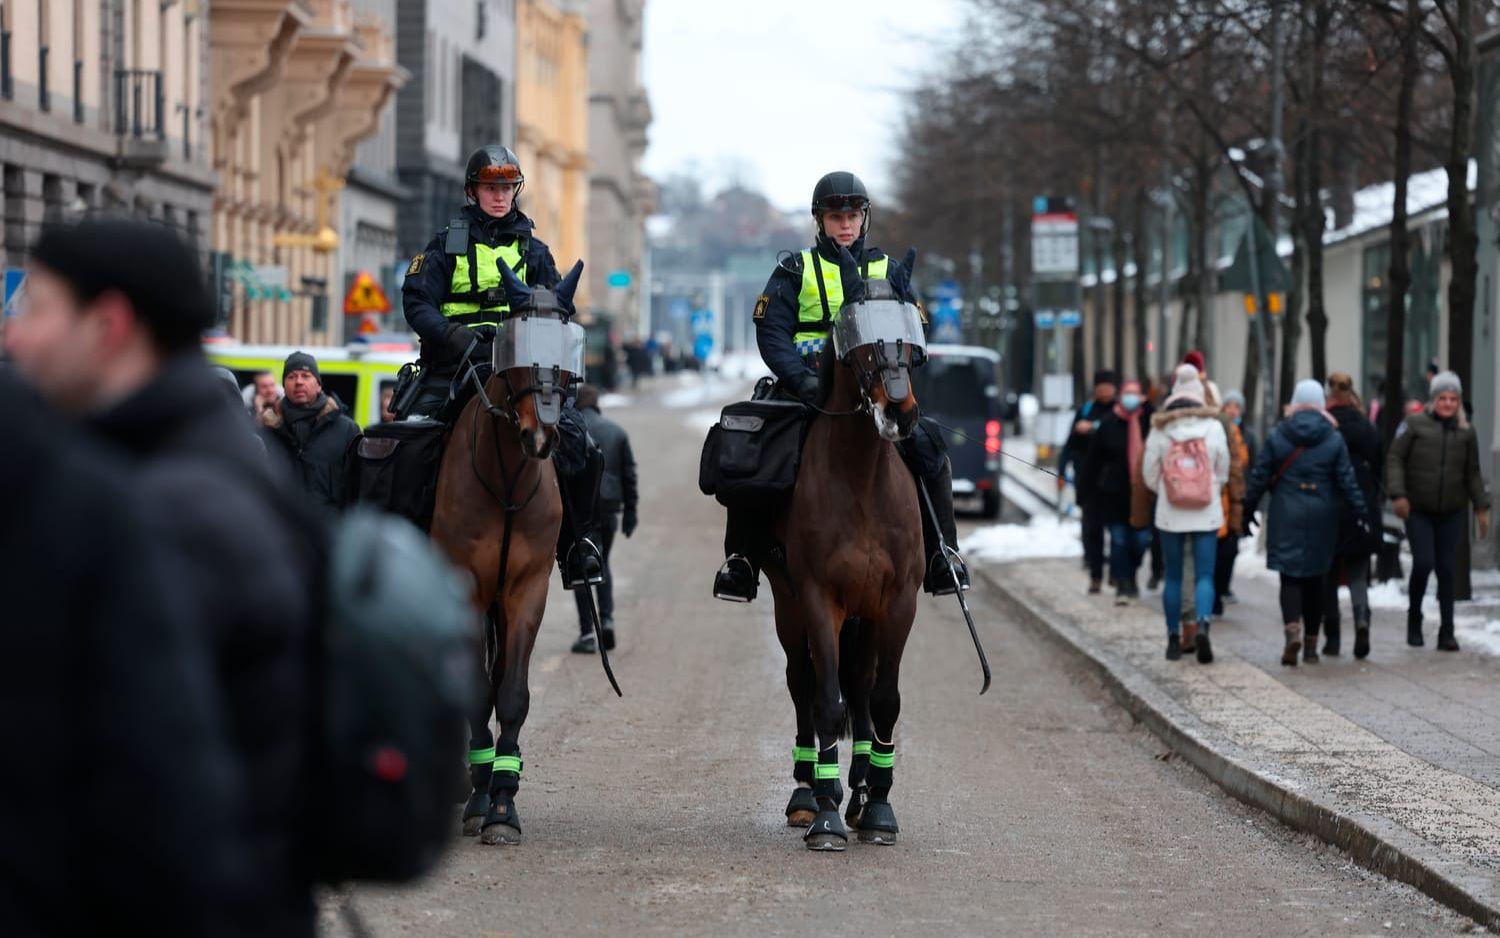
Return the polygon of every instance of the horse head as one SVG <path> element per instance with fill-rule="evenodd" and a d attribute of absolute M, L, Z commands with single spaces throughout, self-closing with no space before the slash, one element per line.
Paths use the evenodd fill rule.
<path fill-rule="evenodd" d="M 532 458 L 546 459 L 557 440 L 557 426 L 568 390 L 583 378 L 584 328 L 572 322 L 574 297 L 584 265 L 580 259 L 554 289 L 527 286 L 504 262 L 498 265 L 509 299 L 510 314 L 499 326 L 493 348 L 493 372 L 505 385 L 508 412 L 517 430 L 523 451 Z"/>
<path fill-rule="evenodd" d="M 910 374 L 911 368 L 925 361 L 925 345 L 919 313 L 914 305 L 898 296 L 889 279 L 864 279 L 848 249 L 840 249 L 840 271 L 845 301 L 833 326 L 834 349 L 841 364 L 852 369 L 863 404 L 873 418 L 877 432 L 884 440 L 895 441 L 907 438 L 916 426 L 919 414 Z M 915 261 L 915 250 L 909 250 L 903 263 L 909 272 Z"/>

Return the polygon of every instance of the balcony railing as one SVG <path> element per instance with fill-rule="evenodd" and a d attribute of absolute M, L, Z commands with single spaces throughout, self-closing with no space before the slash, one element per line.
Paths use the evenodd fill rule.
<path fill-rule="evenodd" d="M 165 140 L 164 93 L 161 71 L 152 70 L 119 70 L 115 72 L 116 112 L 115 128 L 117 136 L 127 136 L 139 139 L 154 137 L 159 140 Z"/>

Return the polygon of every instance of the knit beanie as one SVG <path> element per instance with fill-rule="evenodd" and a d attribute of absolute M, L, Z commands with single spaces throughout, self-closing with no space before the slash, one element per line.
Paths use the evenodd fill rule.
<path fill-rule="evenodd" d="M 1243 394 L 1237 390 L 1230 390 L 1223 395 L 1224 399 L 1222 403 L 1226 406 L 1230 404 L 1236 404 L 1243 410 L 1247 408 L 1246 400 Z"/>
<path fill-rule="evenodd" d="M 286 377 L 295 371 L 309 371 L 321 384 L 321 377 L 318 364 L 315 358 L 310 354 L 299 350 L 288 356 L 284 363 L 281 380 L 285 381 Z"/>
<path fill-rule="evenodd" d="M 1430 397 L 1436 397 L 1439 393 L 1452 392 L 1462 397 L 1462 384 L 1458 375 L 1449 369 L 1437 373 L 1432 379 L 1429 385 Z"/>
<path fill-rule="evenodd" d="M 1188 401 L 1201 405 L 1205 399 L 1205 392 L 1203 384 L 1199 378 L 1197 369 L 1192 364 L 1183 364 L 1178 366 L 1175 372 L 1171 393 L 1166 402 L 1168 406 L 1180 401 Z"/>
<path fill-rule="evenodd" d="M 1200 351 L 1195 349 L 1187 352 L 1184 356 L 1183 363 L 1192 365 L 1200 374 L 1206 371 L 1206 360 L 1204 354 Z"/>
<path fill-rule="evenodd" d="M 1326 407 L 1326 400 L 1322 383 L 1314 379 L 1303 379 L 1295 386 L 1291 401 L 1292 406 L 1307 406 L 1322 409 Z"/>

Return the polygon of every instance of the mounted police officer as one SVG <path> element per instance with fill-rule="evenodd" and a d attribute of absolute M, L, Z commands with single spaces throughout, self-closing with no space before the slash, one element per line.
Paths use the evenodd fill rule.
<path fill-rule="evenodd" d="M 784 251 L 753 311 L 760 355 L 778 379 L 775 394 L 816 404 L 820 396 L 820 365 L 833 318 L 844 301 L 838 256 L 843 248 L 858 262 L 863 279 L 887 279 L 899 298 L 916 303 L 908 269 L 876 248 L 866 246 L 871 203 L 864 183 L 851 172 L 832 172 L 822 177 L 815 186 L 810 209 L 818 230 L 813 246 L 794 255 Z M 730 601 L 749 602 L 756 597 L 760 564 L 771 548 L 772 535 L 762 513 L 731 509 L 726 534 L 726 561 L 715 577 L 714 596 Z M 955 547 L 957 540 L 952 506 L 951 469 L 943 442 L 934 428 L 924 420 L 907 440 L 898 445 L 904 461 L 917 477 L 925 481 L 946 543 Z M 938 596 L 969 588 L 968 574 L 961 561 L 956 562 L 957 583 L 940 555 L 924 506 L 923 528 L 928 560 L 924 589 Z"/>
<path fill-rule="evenodd" d="M 403 289 L 403 308 L 408 324 L 421 340 L 416 385 L 398 389 L 394 406 L 398 420 L 415 415 L 452 423 L 474 392 L 474 380 L 467 374 L 472 366 L 481 384 L 490 374 L 493 329 L 509 314 L 509 300 L 497 265 L 505 264 L 527 285 L 554 289 L 561 280 L 549 247 L 534 234 L 534 225 L 517 204 L 526 179 L 516 156 L 509 148 L 492 144 L 476 150 L 465 164 L 465 208 L 409 264 Z M 563 409 L 554 461 L 565 490 L 563 526 L 558 550 L 564 583 L 569 589 L 602 579 L 602 563 L 592 527 L 602 461 L 577 410 L 571 405 Z"/>

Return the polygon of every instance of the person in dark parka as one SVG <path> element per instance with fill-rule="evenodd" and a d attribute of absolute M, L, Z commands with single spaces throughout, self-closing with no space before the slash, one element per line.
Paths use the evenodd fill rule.
<path fill-rule="evenodd" d="M 1244 504 L 1246 526 L 1253 526 L 1261 497 L 1269 492 L 1271 499 L 1268 521 L 1268 567 L 1281 575 L 1280 596 L 1285 635 L 1282 664 L 1295 667 L 1299 650 L 1310 664 L 1319 661 L 1316 640 L 1321 621 L 1323 579 L 1331 565 L 1337 545 L 1341 499 L 1348 504 L 1357 524 L 1365 523 L 1366 507 L 1345 445 L 1326 409 L 1322 384 L 1309 378 L 1296 385 L 1288 416 L 1276 426 L 1261 449 L 1251 473 Z"/>
<path fill-rule="evenodd" d="M 613 578 L 610 562 L 616 530 L 630 538 L 637 527 L 638 492 L 636 464 L 627 432 L 618 424 L 601 414 L 598 388 L 585 384 L 577 390 L 577 407 L 583 418 L 589 434 L 599 448 L 603 463 L 598 501 L 598 527 L 604 564 L 604 580 L 598 587 L 598 609 L 601 637 L 607 650 L 613 650 L 615 638 L 613 618 L 614 607 Z M 574 591 L 579 617 L 580 635 L 571 649 L 577 653 L 591 653 L 597 649 L 588 614 L 586 596 L 582 591 Z"/>
<path fill-rule="evenodd" d="M 1112 408 L 1101 413 L 1079 467 L 1076 488 L 1083 500 L 1081 510 L 1110 535 L 1109 566 L 1111 578 L 1115 583 L 1117 603 L 1122 604 L 1139 595 L 1135 580 L 1136 563 L 1143 548 L 1131 527 L 1132 475 L 1132 438 L 1137 459 L 1143 454 L 1145 435 L 1140 425 L 1140 390 L 1138 382 L 1128 381 L 1122 385 L 1123 392 Z"/>
<path fill-rule="evenodd" d="M 337 401 L 323 391 L 318 364 L 313 355 L 297 350 L 286 359 L 283 369 L 284 396 L 271 408 L 263 410 L 258 418 L 268 451 L 283 457 L 301 480 L 304 491 L 313 505 L 330 514 L 337 512 L 345 503 L 347 454 L 351 445 L 362 433 L 358 424 L 341 410 Z"/>
<path fill-rule="evenodd" d="M 0 371 L 0 407 L 8 444 L 0 449 L 0 588 L 8 607 L 0 626 L 0 744 L 8 759 L 0 787 L 0 929 L 9 935 L 146 934 L 176 936 L 219 935 L 244 908 L 249 872 L 243 823 L 243 795 L 225 730 L 225 715 L 203 634 L 194 628 L 161 550 L 147 529 L 142 506 L 119 459 L 79 438 L 8 374 Z"/>
<path fill-rule="evenodd" d="M 1350 375 L 1336 372 L 1327 378 L 1329 410 L 1348 449 L 1355 476 L 1365 503 L 1364 526 L 1358 523 L 1347 503 L 1342 506 L 1334 561 L 1326 578 L 1323 608 L 1324 654 L 1339 655 L 1341 626 L 1338 593 L 1341 582 L 1348 581 L 1355 628 L 1354 656 L 1361 659 L 1368 655 L 1371 616 L 1368 598 L 1369 561 L 1377 545 L 1381 524 L 1379 495 L 1383 473 L 1379 432 L 1365 416 Z"/>
<path fill-rule="evenodd" d="M 153 534 L 169 557 L 174 584 L 187 604 L 188 614 L 211 645 L 218 685 L 228 710 L 228 739 L 238 761 L 248 799 L 249 844 L 257 891 L 253 928 L 269 935 L 311 936 L 315 925 L 304 802 L 313 765 L 312 709 L 313 621 L 309 532 L 296 529 L 276 506 L 280 499 L 297 497 L 289 480 L 273 471 L 243 409 L 230 398 L 200 352 L 200 337 L 214 317 L 196 251 L 164 227 L 136 221 L 91 220 L 45 229 L 33 249 L 25 311 L 6 325 L 6 346 L 23 376 L 56 408 L 124 451 L 134 484 L 146 507 Z"/>

